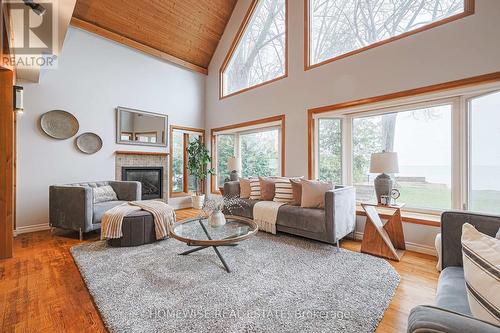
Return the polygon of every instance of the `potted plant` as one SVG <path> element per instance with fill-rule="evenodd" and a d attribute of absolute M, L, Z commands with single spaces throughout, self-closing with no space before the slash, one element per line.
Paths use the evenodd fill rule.
<path fill-rule="evenodd" d="M 208 169 L 207 167 L 211 160 L 208 149 L 206 147 L 202 142 L 201 138 L 198 138 L 193 141 L 189 143 L 187 148 L 188 158 L 188 170 L 190 176 L 194 177 L 196 186 L 196 192 L 192 199 L 192 204 L 194 208 L 201 209 L 203 206 L 205 196 L 203 193 L 203 183 L 206 178 L 208 174 L 213 174 L 213 169 Z"/>

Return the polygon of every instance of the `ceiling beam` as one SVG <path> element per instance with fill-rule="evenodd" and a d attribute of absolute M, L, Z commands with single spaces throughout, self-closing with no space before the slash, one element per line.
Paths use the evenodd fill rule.
<path fill-rule="evenodd" d="M 208 69 L 202 67 L 183 60 L 164 52 L 141 43 L 111 31 L 107 30 L 87 21 L 74 17 L 71 20 L 71 25 L 116 42 L 140 51 L 146 54 L 154 56 L 173 63 L 180 66 L 199 73 L 207 75 L 208 73 Z"/>

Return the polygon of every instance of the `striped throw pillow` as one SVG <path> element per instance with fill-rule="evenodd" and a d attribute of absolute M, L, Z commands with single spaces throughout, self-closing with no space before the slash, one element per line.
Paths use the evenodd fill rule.
<path fill-rule="evenodd" d="M 255 200 L 260 200 L 261 198 L 261 191 L 260 182 L 258 178 L 250 178 L 250 198 L 248 199 Z"/>
<path fill-rule="evenodd" d="M 464 272 L 469 303 L 472 314 L 477 318 L 491 323 L 495 325 L 500 325 L 500 240 L 493 238 L 478 231 L 471 225 L 467 223 L 462 226 L 462 248 Z"/>
<path fill-rule="evenodd" d="M 285 203 L 289 203 L 294 200 L 293 199 L 292 186 L 289 178 L 281 177 L 275 179 L 275 195 L 273 201 L 276 202 Z"/>

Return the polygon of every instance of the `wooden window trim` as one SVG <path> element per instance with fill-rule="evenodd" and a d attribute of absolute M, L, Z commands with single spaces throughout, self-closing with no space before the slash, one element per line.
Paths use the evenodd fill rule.
<path fill-rule="evenodd" d="M 309 0 L 304 0 L 304 71 L 306 71 L 335 61 L 346 58 L 351 56 L 392 42 L 397 40 L 402 39 L 427 30 L 455 21 L 474 14 L 475 10 L 475 0 L 464 0 L 464 12 L 448 17 L 413 30 L 369 45 L 346 53 L 323 61 L 316 64 L 311 64 L 310 61 L 309 24 L 310 19 L 309 14 Z"/>
<path fill-rule="evenodd" d="M 406 211 L 401 211 L 402 221 L 408 223 L 421 225 L 425 225 L 435 227 L 440 227 L 441 225 L 440 221 L 441 217 L 441 214 L 429 214 L 421 213 Z M 387 219 L 392 216 L 392 212 L 385 212 L 383 208 L 378 208 L 379 216 L 383 219 Z M 356 216 L 366 216 L 366 213 L 359 204 L 356 207 Z"/>
<path fill-rule="evenodd" d="M 189 180 L 187 174 L 188 176 L 187 162 L 187 152 L 186 150 L 189 137 L 189 133 L 185 132 L 192 132 L 199 133 L 202 139 L 203 144 L 205 141 L 205 130 L 203 129 L 190 127 L 171 125 L 170 128 L 170 143 L 169 141 L 170 150 L 169 157 L 170 155 L 169 166 L 169 192 L 171 198 L 190 196 L 192 193 L 188 191 Z M 183 143 L 184 172 L 183 183 L 183 191 L 179 192 L 173 192 L 173 184 L 172 180 L 173 174 L 172 166 L 173 160 L 173 133 L 175 130 L 182 131 L 184 136 Z M 204 189 L 204 185 L 202 183 L 202 189 Z"/>
<path fill-rule="evenodd" d="M 257 4 L 259 0 L 253 0 L 251 3 L 249 8 L 238 30 L 219 70 L 219 100 L 226 98 L 237 95 L 244 92 L 269 84 L 285 78 L 288 76 L 288 0 L 285 0 L 285 74 L 275 78 L 240 90 L 227 95 L 223 95 L 223 74 L 232 56 L 235 51 L 248 23 L 252 16 Z"/>
<path fill-rule="evenodd" d="M 285 136 L 286 138 L 285 129 L 285 122 L 287 116 L 283 115 L 276 116 L 254 120 L 236 124 L 229 125 L 217 128 L 211 128 L 211 155 L 212 167 L 216 166 L 216 133 L 218 132 L 230 130 L 269 123 L 279 121 L 281 121 L 281 173 L 283 177 L 285 174 Z M 216 173 L 211 176 L 211 184 L 210 188 L 212 194 L 220 194 L 220 191 L 216 187 Z"/>

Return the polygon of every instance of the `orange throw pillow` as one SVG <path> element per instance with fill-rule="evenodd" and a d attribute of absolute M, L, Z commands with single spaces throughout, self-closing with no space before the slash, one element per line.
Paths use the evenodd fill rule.
<path fill-rule="evenodd" d="M 271 178 L 267 177 L 259 177 L 259 179 L 261 190 L 261 194 L 260 199 L 266 201 L 273 201 L 275 194 L 275 180 Z"/>
<path fill-rule="evenodd" d="M 295 206 L 299 206 L 301 205 L 302 197 L 302 186 L 301 179 L 290 179 L 290 181 L 292 188 L 292 200 L 289 204 Z"/>
<path fill-rule="evenodd" d="M 242 178 L 240 180 L 240 198 L 245 199 L 251 198 L 250 197 L 251 190 L 250 183 L 250 179 L 246 179 Z"/>
<path fill-rule="evenodd" d="M 333 183 L 329 182 L 318 181 L 308 180 L 302 180 L 302 196 L 301 207 L 306 208 L 324 208 L 325 204 L 325 193 L 328 191 L 333 189 Z"/>

